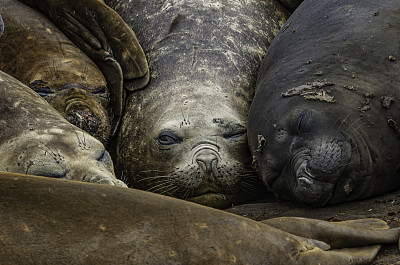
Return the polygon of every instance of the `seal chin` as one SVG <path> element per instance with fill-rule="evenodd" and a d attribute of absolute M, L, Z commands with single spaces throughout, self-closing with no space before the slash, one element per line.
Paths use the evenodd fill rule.
<path fill-rule="evenodd" d="M 297 169 L 295 169 L 295 181 L 292 188 L 293 194 L 296 200 L 302 203 L 318 206 L 322 206 L 326 205 L 330 198 L 335 185 L 333 184 L 336 182 L 336 178 L 328 178 L 328 176 L 323 176 L 319 174 L 314 174 L 309 168 L 309 161 L 306 159 L 301 159 L 301 161 L 297 161 L 296 166 L 297 164 Z M 326 182 L 327 178 L 332 182 Z"/>
<path fill-rule="evenodd" d="M 226 194 L 210 192 L 208 192 L 197 196 L 191 197 L 187 199 L 188 201 L 207 206 L 222 209 L 231 206 L 234 195 L 232 194 Z"/>
<path fill-rule="evenodd" d="M 293 194 L 295 198 L 298 202 L 316 206 L 323 206 L 327 204 L 332 194 L 334 188 L 334 184 L 316 180 L 306 175 L 297 176 L 297 180 L 294 187 Z"/>

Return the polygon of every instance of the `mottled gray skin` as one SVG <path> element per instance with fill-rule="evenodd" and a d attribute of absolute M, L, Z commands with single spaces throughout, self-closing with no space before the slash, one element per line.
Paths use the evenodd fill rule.
<path fill-rule="evenodd" d="M 112 161 L 108 153 L 100 142 L 85 132 L 67 122 L 57 111 L 31 89 L 12 77 L 0 71 L 0 170 L 3 171 L 43 176 L 122 186 L 126 186 L 123 182 L 115 178 Z"/>
<path fill-rule="evenodd" d="M 256 74 L 261 60 L 274 36 L 283 24 L 288 15 L 287 11 L 276 1 L 210 1 L 206 0 L 166 1 L 104 1 L 117 11 L 134 30 L 148 58 L 151 76 L 150 84 L 143 90 L 129 94 L 120 130 L 117 137 L 115 155 L 116 167 L 132 188 L 138 188 L 185 199 L 211 206 L 221 208 L 252 199 L 260 192 L 267 193 L 252 168 L 246 137 L 246 122 L 250 102 L 253 96 Z"/>
<path fill-rule="evenodd" d="M 400 56 L 400 2 L 392 0 L 385 1 L 361 0 L 344 1 L 332 0 L 310 1 L 306 0 L 295 12 L 273 42 L 263 63 L 257 82 L 256 92 L 249 116 L 248 134 L 250 147 L 258 165 L 258 169 L 265 184 L 281 199 L 316 205 L 332 204 L 365 198 L 400 189 L 399 165 L 400 159 L 399 101 L 400 66 L 398 60 Z"/>
<path fill-rule="evenodd" d="M 388 229 L 386 222 L 375 219 L 368 219 L 352 222 L 336 223 L 300 218 L 281 218 L 268 220 L 266 224 L 200 205 L 139 190 L 97 185 L 0 172 L 0 235 L 2 246 L 0 253 L 1 264 L 119 264 L 256 264 L 297 265 L 322 264 L 326 265 L 367 264 L 373 260 L 379 249 L 375 244 L 388 243 L 397 243 L 400 229 Z M 316 237 L 326 239 L 326 243 L 312 239 Z M 296 236 L 304 233 L 306 237 Z M 294 233 L 283 232 L 287 229 Z"/>

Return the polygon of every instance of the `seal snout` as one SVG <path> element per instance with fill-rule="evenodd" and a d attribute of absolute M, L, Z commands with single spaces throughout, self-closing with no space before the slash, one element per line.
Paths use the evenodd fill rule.
<path fill-rule="evenodd" d="M 218 156 L 211 151 L 207 150 L 200 152 L 196 157 L 196 162 L 197 162 L 204 173 L 211 174 L 216 170 L 218 162 L 219 161 Z"/>
<path fill-rule="evenodd" d="M 351 158 L 351 146 L 348 142 L 339 137 L 321 135 L 307 142 L 309 143 L 307 148 L 298 152 L 293 156 L 292 163 L 292 168 L 296 180 L 293 192 L 298 201 L 309 204 L 319 205 L 323 205 L 327 203 L 335 186 L 335 184 L 342 175 Z"/>
<path fill-rule="evenodd" d="M 193 147 L 193 158 L 192 163 L 196 162 L 199 166 L 203 173 L 211 175 L 211 174 L 216 175 L 217 173 L 217 168 L 218 164 L 221 159 L 219 152 L 219 147 L 216 145 L 212 143 L 208 142 L 200 142 L 199 144 Z"/>

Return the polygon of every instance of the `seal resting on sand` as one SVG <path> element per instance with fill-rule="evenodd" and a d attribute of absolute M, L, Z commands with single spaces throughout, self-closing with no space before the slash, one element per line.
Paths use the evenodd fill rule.
<path fill-rule="evenodd" d="M 306 0 L 297 9 L 277 36 L 268 51 L 259 74 L 255 95 L 250 111 L 248 125 L 248 137 L 251 150 L 264 183 L 281 199 L 321 206 L 366 198 L 400 189 L 400 154 L 399 123 L 400 73 L 400 36 L 398 29 L 400 18 L 400 2 L 392 0 L 384 1 L 367 1 L 353 0 L 344 2 L 335 0 L 311 1 Z"/>
<path fill-rule="evenodd" d="M 139 190 L 83 183 L 31 176 L 0 173 L 0 235 L 3 247 L 0 256 L 2 264 L 135 264 L 294 264 L 321 264 L 332 265 L 355 264 L 367 264 L 373 260 L 380 247 L 371 244 L 397 243 L 399 236 L 399 229 L 387 229 L 387 225 L 382 221 L 375 219 L 367 219 L 350 222 L 337 223 L 299 218 L 287 218 L 267 220 L 270 225 L 192 203 Z M 314 238 L 327 240 L 325 243 Z M 294 233 L 284 232 L 291 229 Z"/>

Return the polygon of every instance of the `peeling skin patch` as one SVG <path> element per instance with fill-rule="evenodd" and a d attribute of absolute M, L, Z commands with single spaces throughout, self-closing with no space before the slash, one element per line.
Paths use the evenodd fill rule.
<path fill-rule="evenodd" d="M 395 130 L 396 133 L 400 135 L 400 131 L 399 127 L 394 119 L 390 118 L 387 121 L 388 126 Z"/>
<path fill-rule="evenodd" d="M 342 86 L 346 89 L 353 91 L 358 91 L 356 90 L 358 89 L 353 86 L 347 85 Z"/>
<path fill-rule="evenodd" d="M 363 94 L 365 99 L 361 106 L 360 105 L 359 110 L 362 112 L 360 113 L 370 110 L 370 99 L 374 98 L 375 96 L 376 95 L 372 92 L 367 92 Z"/>
<path fill-rule="evenodd" d="M 281 94 L 284 97 L 299 96 L 303 96 L 305 99 L 310 100 L 318 100 L 327 102 L 331 103 L 335 103 L 336 101 L 333 96 L 329 94 L 332 90 L 323 90 L 324 87 L 328 86 L 332 86 L 335 84 L 334 83 L 326 81 L 313 81 L 315 82 L 306 83 L 306 85 L 302 85 L 294 88 L 289 89 L 287 92 Z"/>
<path fill-rule="evenodd" d="M 384 108 L 389 108 L 393 101 L 394 103 L 395 99 L 393 96 L 387 95 L 389 96 L 382 96 L 380 100 L 381 100 L 381 103 Z"/>

